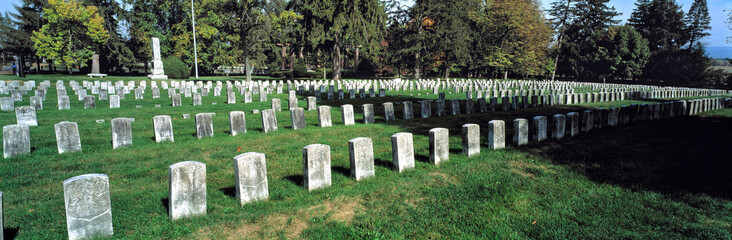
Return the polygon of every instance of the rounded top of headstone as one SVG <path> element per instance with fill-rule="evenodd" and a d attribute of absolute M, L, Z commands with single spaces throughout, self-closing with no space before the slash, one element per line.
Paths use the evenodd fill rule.
<path fill-rule="evenodd" d="M 430 132 L 437 132 L 435 133 L 442 132 L 446 132 L 450 131 L 446 128 L 433 128 L 428 131 Z"/>
<path fill-rule="evenodd" d="M 330 146 L 329 145 L 321 144 L 311 144 L 304 147 L 303 150 L 310 149 L 316 149 L 323 148 L 329 150 L 330 150 Z"/>
<path fill-rule="evenodd" d="M 105 174 L 83 174 L 85 175 L 81 175 L 77 176 L 67 179 L 63 182 L 63 185 L 66 185 L 78 180 L 84 179 L 97 178 L 108 179 L 108 176 Z"/>
<path fill-rule="evenodd" d="M 358 142 L 367 141 L 371 141 L 371 138 L 365 137 L 359 137 L 355 138 L 348 141 L 354 143 Z"/>
<path fill-rule="evenodd" d="M 264 158 L 265 156 L 265 154 L 256 152 L 248 152 L 246 153 L 240 154 L 234 157 L 233 159 L 237 160 L 241 159 L 254 158 L 260 158 L 258 157 Z"/>
<path fill-rule="evenodd" d="M 411 137 L 412 135 L 412 133 L 404 132 L 399 132 L 401 133 L 396 133 L 391 136 L 394 137 L 407 136 Z"/>
<path fill-rule="evenodd" d="M 476 124 L 469 123 L 467 124 L 462 125 L 462 127 L 473 127 L 478 126 L 480 125 Z M 497 121 L 501 121 L 499 120 L 493 120 L 490 122 Z"/>
<path fill-rule="evenodd" d="M 185 162 L 181 162 L 170 165 L 169 168 L 172 169 L 180 168 L 190 166 L 201 167 L 205 168 L 205 164 L 201 162 L 195 161 L 183 161 Z"/>
<path fill-rule="evenodd" d="M 13 124 L 4 126 L 3 127 L 4 132 L 6 129 L 21 127 L 19 128 L 29 128 L 29 126 L 25 124 Z"/>

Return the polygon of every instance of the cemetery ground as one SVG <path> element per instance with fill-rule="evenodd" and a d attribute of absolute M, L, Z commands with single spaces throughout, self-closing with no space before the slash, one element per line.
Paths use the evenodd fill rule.
<path fill-rule="evenodd" d="M 306 111 L 307 129 L 293 130 L 286 106 L 287 94 L 269 94 L 268 99 L 283 99 L 283 111 L 277 112 L 278 132 L 262 133 L 261 115 L 251 112 L 270 108 L 270 101 L 246 103 L 238 95 L 236 104 L 226 104 L 226 95 L 203 97 L 203 106 L 192 106 L 192 98 L 183 98 L 182 106 L 170 107 L 170 98 L 153 99 L 149 90 L 141 101 L 128 96 L 118 109 L 109 109 L 107 100 L 96 100 L 96 109 L 86 109 L 72 95 L 71 110 L 57 110 L 55 88 L 49 88 L 43 110 L 37 111 L 39 126 L 30 128 L 32 154 L 2 160 L 0 167 L 0 191 L 4 193 L 5 237 L 11 239 L 67 239 L 62 181 L 81 174 L 98 173 L 109 175 L 115 239 L 222 239 L 226 238 L 397 239 L 407 238 L 584 239 L 649 238 L 656 239 L 732 239 L 732 181 L 730 155 L 732 143 L 732 109 L 711 111 L 697 115 L 638 122 L 595 130 L 559 140 L 552 139 L 519 147 L 510 144 L 513 119 L 573 112 L 596 107 L 614 107 L 642 101 L 625 101 L 557 106 L 493 112 L 401 120 L 401 111 L 396 111 L 397 121 L 385 122 L 381 103 L 437 99 L 430 91 L 389 91 L 384 98 L 362 98 L 318 101 L 318 106 L 331 105 L 333 127 L 318 127 L 317 111 Z M 168 215 L 168 166 L 183 161 L 201 161 L 207 166 L 207 215 L 170 222 Z M 234 196 L 234 177 L 232 157 L 246 152 L 260 152 L 266 155 L 270 200 L 240 206 Z M 302 185 L 302 148 L 315 142 L 331 146 L 332 186 L 309 193 Z M 376 177 L 358 183 L 350 177 L 348 141 L 357 137 L 373 138 Z M 400 174 L 391 167 L 391 135 L 399 132 L 413 132 L 416 168 Z M 58 154 L 53 125 L 62 121 L 78 122 L 83 152 Z M 436 166 L 428 160 L 428 131 L 438 126 L 450 130 L 450 155 L 448 161 Z M 133 147 L 112 150 L 110 120 L 118 117 L 136 118 L 132 125 Z M 481 153 L 469 158 L 461 153 L 460 127 L 467 123 L 481 124 Z M 505 120 L 507 148 L 495 151 L 488 148 L 487 125 L 490 120 Z M 175 142 L 155 143 L 152 118 L 156 115 L 172 116 Z M 214 138 L 196 139 L 195 113 L 213 113 Z M 247 133 L 236 136 L 229 135 L 229 111 L 246 111 Z M 354 104 L 356 125 L 343 126 L 340 109 L 341 104 Z M 374 104 L 376 124 L 364 124 L 359 104 Z M 84 77 L 30 76 L 38 80 L 90 80 Z M 14 112 L 1 112 L 1 125 L 16 124 Z M 448 99 L 465 99 L 465 93 L 446 94 Z M 140 78 L 111 77 L 110 81 L 145 80 Z M 235 77 L 217 77 L 206 80 L 243 80 Z M 307 106 L 302 95 L 298 95 L 300 108 Z M 14 106 L 29 105 L 27 97 Z M 184 119 L 181 114 L 191 114 L 192 118 Z"/>

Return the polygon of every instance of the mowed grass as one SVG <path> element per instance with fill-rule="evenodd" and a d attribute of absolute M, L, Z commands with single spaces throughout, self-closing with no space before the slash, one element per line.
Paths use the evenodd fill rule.
<path fill-rule="evenodd" d="M 97 100 L 97 109 L 83 109 L 83 104 L 72 95 L 72 109 L 59 111 L 56 106 L 56 90 L 51 87 L 42 111 L 38 111 L 39 126 L 31 128 L 32 154 L 3 160 L 0 166 L 0 191 L 4 192 L 5 234 L 18 239 L 67 239 L 62 182 L 70 177 L 91 173 L 100 173 L 109 175 L 115 239 L 219 239 L 226 238 L 395 239 L 452 238 L 527 239 L 607 239 L 630 238 L 673 239 L 732 239 L 731 167 L 728 148 L 732 142 L 732 110 L 724 109 L 697 116 L 639 122 L 619 127 L 599 129 L 570 139 L 554 140 L 496 151 L 487 148 L 487 127 L 490 120 L 505 120 L 510 142 L 513 119 L 624 105 L 639 101 L 601 103 L 384 122 L 382 102 L 414 101 L 415 117 L 419 116 L 418 100 L 437 98 L 428 91 L 387 92 L 390 97 L 318 101 L 319 105 L 332 105 L 333 128 L 318 128 L 316 111 L 306 111 L 307 130 L 292 130 L 285 94 L 270 94 L 267 99 L 282 99 L 283 111 L 278 113 L 279 131 L 265 134 L 261 130 L 261 117 L 250 110 L 270 108 L 270 102 L 243 103 L 243 96 L 237 95 L 238 104 L 225 104 L 227 97 L 203 97 L 204 106 L 192 106 L 191 98 L 183 98 L 183 106 L 171 107 L 166 91 L 161 90 L 161 99 L 152 99 L 148 88 L 144 100 L 135 100 L 133 93 L 121 102 L 122 109 L 108 109 L 108 101 Z M 181 161 L 200 161 L 207 165 L 208 216 L 171 222 L 167 214 L 168 166 Z M 266 154 L 270 197 L 268 201 L 239 206 L 234 196 L 233 157 L 244 152 L 260 152 Z M 302 147 L 316 143 L 331 145 L 333 186 L 310 194 L 302 186 Z M 376 178 L 358 182 L 349 177 L 348 140 L 358 137 L 373 138 L 376 169 Z M 391 135 L 398 132 L 414 133 L 416 169 L 400 174 L 391 168 Z M 79 123 L 83 152 L 58 155 L 53 125 L 61 120 Z M 436 126 L 450 129 L 451 154 L 448 162 L 435 167 L 428 160 L 428 130 Z M 460 126 L 467 123 L 480 124 L 483 146 L 480 155 L 468 158 L 461 154 Z M 110 118 L 132 117 L 133 147 L 113 150 L 111 144 Z M 172 115 L 175 143 L 155 143 L 152 122 L 154 115 Z M 196 140 L 194 114 L 213 111 L 215 137 Z M 248 133 L 233 137 L 228 132 L 228 111 L 246 111 Z M 343 104 L 354 104 L 357 125 L 344 127 L 339 106 Z M 371 103 L 376 107 L 377 124 L 363 124 L 360 104 Z M 15 124 L 14 112 L 0 113 L 1 125 Z M 452 93 L 447 98 L 464 98 L 464 93 Z M 401 105 L 395 105 L 397 117 L 401 119 Z M 303 96 L 299 96 L 299 107 L 305 107 Z M 15 106 L 28 105 L 28 98 Z M 191 114 L 191 119 L 183 119 L 181 114 Z"/>

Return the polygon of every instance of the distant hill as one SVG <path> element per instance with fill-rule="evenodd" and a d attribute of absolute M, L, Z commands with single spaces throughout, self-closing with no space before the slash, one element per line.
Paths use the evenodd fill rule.
<path fill-rule="evenodd" d="M 723 46 L 721 47 L 706 47 L 706 52 L 708 53 L 709 57 L 716 58 L 732 58 L 732 47 L 729 47 Z"/>

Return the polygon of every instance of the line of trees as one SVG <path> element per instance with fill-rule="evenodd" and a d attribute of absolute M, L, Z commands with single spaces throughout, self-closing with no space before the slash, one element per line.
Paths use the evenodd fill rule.
<path fill-rule="evenodd" d="M 416 78 L 428 76 L 449 77 L 453 76 L 505 78 L 512 77 L 534 77 L 552 79 L 574 79 L 586 81 L 625 80 L 639 80 L 678 85 L 702 85 L 709 63 L 701 43 L 711 29 L 706 0 L 695 0 L 688 13 L 684 13 L 675 0 L 639 0 L 627 24 L 621 26 L 616 19 L 620 14 L 604 0 L 555 0 L 546 15 L 539 0 L 416 0 L 414 6 L 406 7 L 393 0 L 194 0 L 199 70 L 210 74 L 220 67 L 244 64 L 247 68 L 292 69 L 296 62 L 321 69 L 329 68 L 334 79 L 359 71 L 397 75 L 408 74 Z M 150 58 L 150 37 L 161 38 L 162 55 L 180 59 L 189 66 L 194 66 L 190 0 L 23 0 L 16 13 L 0 15 L 0 44 L 3 54 L 19 56 L 21 62 L 34 61 L 39 69 L 44 58 L 52 67 L 57 63 L 72 68 L 82 68 L 90 64 L 91 52 L 100 53 L 102 70 L 112 73 L 121 73 L 131 69 L 146 69 Z"/>

